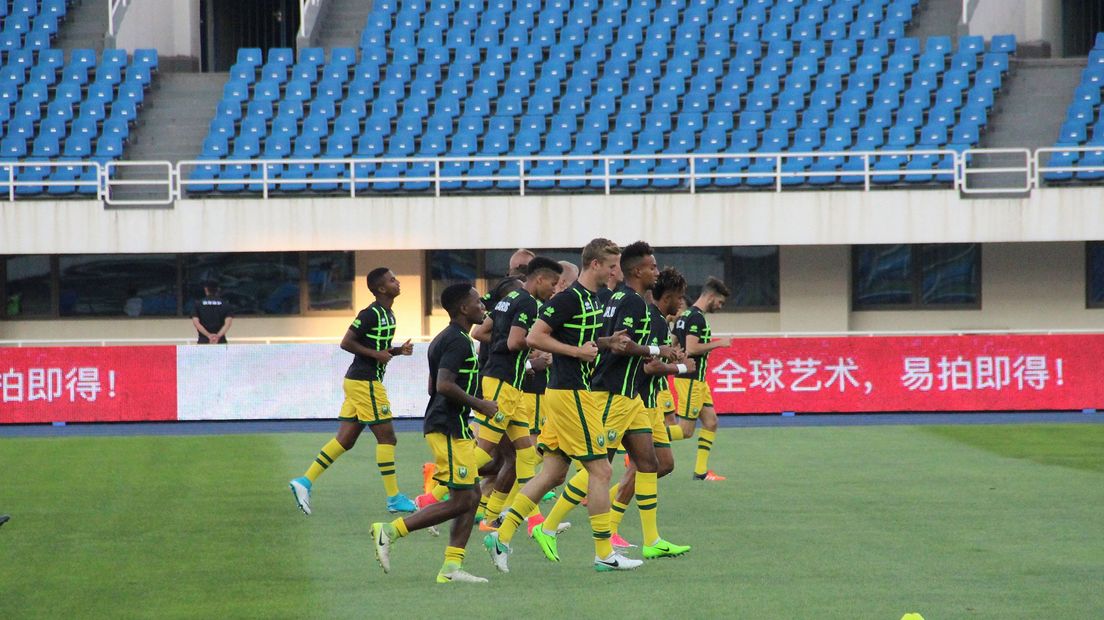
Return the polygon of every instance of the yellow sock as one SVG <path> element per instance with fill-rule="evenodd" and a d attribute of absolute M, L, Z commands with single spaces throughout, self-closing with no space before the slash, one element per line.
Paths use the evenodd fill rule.
<path fill-rule="evenodd" d="M 516 468 L 517 484 L 522 486 L 535 476 L 537 460 L 536 449 L 532 446 L 517 450 L 516 457 Z"/>
<path fill-rule="evenodd" d="M 389 524 L 394 528 L 395 537 L 399 538 L 407 536 L 410 533 L 405 523 L 403 518 L 398 518 L 394 520 Z"/>
<path fill-rule="evenodd" d="M 537 509 L 535 503 L 522 493 L 518 493 L 513 503 L 507 511 L 506 516 L 498 531 L 500 541 L 506 544 L 509 544 L 520 525 L 531 512 Z"/>
<path fill-rule="evenodd" d="M 595 546 L 595 553 L 598 558 L 608 558 L 613 552 L 612 546 L 610 540 L 611 535 L 610 528 L 610 515 L 609 512 L 590 516 L 590 520 Z"/>
<path fill-rule="evenodd" d="M 441 501 L 449 492 L 449 488 L 439 483 L 431 490 L 431 493 L 437 501 Z"/>
<path fill-rule="evenodd" d="M 715 432 L 704 429 L 701 429 L 699 434 L 694 475 L 702 475 L 708 472 L 708 460 L 715 436 Z"/>
<path fill-rule="evenodd" d="M 682 427 L 677 424 L 667 426 L 668 435 L 671 441 L 677 441 L 685 439 L 684 433 Z"/>
<path fill-rule="evenodd" d="M 649 473 L 637 472 L 636 477 L 636 498 L 642 526 L 643 541 L 645 545 L 652 545 L 660 537 L 657 522 L 658 488 L 657 479 L 657 473 L 653 472 Z"/>
<path fill-rule="evenodd" d="M 617 501 L 615 499 L 611 501 L 610 524 L 611 535 L 617 533 L 627 507 L 627 505 Z"/>
<path fill-rule="evenodd" d="M 502 510 L 504 510 L 513 504 L 514 500 L 520 489 L 519 483 L 515 479 L 515 481 L 510 491 L 507 495 L 503 503 Z"/>
<path fill-rule="evenodd" d="M 486 505 L 485 518 L 492 521 L 498 517 L 503 510 L 508 493 L 494 490 L 490 496 Z"/>
<path fill-rule="evenodd" d="M 304 476 L 313 483 L 336 459 L 346 451 L 336 439 L 330 440 L 321 450 L 315 460 L 310 466 Z"/>
<path fill-rule="evenodd" d="M 445 552 L 444 564 L 442 568 L 442 571 L 450 565 L 462 565 L 465 555 L 465 548 L 447 546 Z"/>
<path fill-rule="evenodd" d="M 386 494 L 389 497 L 399 494 L 394 458 L 395 452 L 395 446 L 388 444 L 378 444 L 376 447 L 376 462 L 382 476 Z"/>
<path fill-rule="evenodd" d="M 564 484 L 564 488 L 542 526 L 545 532 L 554 533 L 566 515 L 586 497 L 589 478 L 586 469 L 582 469 Z"/>

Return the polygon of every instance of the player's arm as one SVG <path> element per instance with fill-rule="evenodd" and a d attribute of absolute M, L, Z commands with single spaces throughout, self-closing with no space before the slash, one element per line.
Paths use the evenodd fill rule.
<path fill-rule="evenodd" d="M 493 416 L 497 411 L 497 403 L 471 396 L 457 384 L 458 374 L 449 368 L 440 368 L 437 373 L 436 384 L 437 393 L 454 402 L 468 407 L 489 416 Z"/>
<path fill-rule="evenodd" d="M 387 352 L 394 356 L 403 355 L 410 356 L 413 352 L 412 340 L 408 339 L 401 345 L 389 348 Z"/>
<path fill-rule="evenodd" d="M 470 335 L 475 340 L 483 344 L 490 345 L 493 327 L 493 318 L 489 313 L 484 321 L 473 328 Z"/>
<path fill-rule="evenodd" d="M 367 357 L 381 363 L 387 363 L 391 360 L 393 356 L 390 350 L 377 351 L 373 349 L 369 348 L 358 342 L 358 335 L 354 329 L 350 327 L 345 334 L 341 342 L 341 348 L 350 353 Z"/>
<path fill-rule="evenodd" d="M 696 371 L 696 362 L 689 358 L 681 362 L 667 362 L 658 358 L 651 358 L 644 365 L 645 374 L 652 376 L 661 375 L 682 374 Z"/>
<path fill-rule="evenodd" d="M 576 358 L 590 363 L 597 357 L 598 349 L 594 342 L 588 342 L 581 346 L 574 346 L 559 342 L 552 335 L 552 327 L 541 318 L 534 325 L 526 337 L 526 344 L 531 348 L 542 350 L 553 354 Z"/>
<path fill-rule="evenodd" d="M 700 356 L 719 348 L 724 348 L 731 345 L 731 339 L 714 339 L 707 343 L 702 343 L 700 338 L 689 332 L 686 336 L 686 353 L 691 356 Z"/>
<path fill-rule="evenodd" d="M 511 327 L 507 340 L 507 347 L 510 352 L 517 352 L 528 348 L 526 341 L 526 339 L 528 332 L 525 328 L 515 325 Z"/>

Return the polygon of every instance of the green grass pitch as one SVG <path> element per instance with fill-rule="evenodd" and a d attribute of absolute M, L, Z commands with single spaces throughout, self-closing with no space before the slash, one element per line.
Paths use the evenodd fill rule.
<path fill-rule="evenodd" d="M 321 434 L 268 434 L 224 436 L 0 439 L 0 511 L 13 517 L 0 531 L 0 618 L 158 617 L 555 618 L 572 617 L 897 618 L 916 610 L 929 620 L 952 618 L 1104 618 L 1104 425 L 724 429 L 717 437 L 711 465 L 729 481 L 713 484 L 690 482 L 695 441 L 676 443 L 676 472 L 660 483 L 660 528 L 666 539 L 695 546 L 687 557 L 650 562 L 634 573 L 598 574 L 591 569 L 592 547 L 584 511 L 568 517 L 576 525 L 560 538 L 561 564 L 548 563 L 528 538 L 516 539 L 510 575 L 496 574 L 482 547 L 482 535 L 473 531 L 466 567 L 492 580 L 488 585 L 434 584 L 446 541 L 419 531 L 393 547 L 392 573 L 384 576 L 371 553 L 369 523 L 387 518 L 370 436 L 336 463 L 315 485 L 313 517 L 299 514 L 285 483 L 304 469 L 328 437 Z M 416 492 L 427 449 L 419 434 L 401 433 L 397 459 L 402 490 Z M 622 535 L 639 543 L 639 520 L 634 506 L 625 517 Z"/>

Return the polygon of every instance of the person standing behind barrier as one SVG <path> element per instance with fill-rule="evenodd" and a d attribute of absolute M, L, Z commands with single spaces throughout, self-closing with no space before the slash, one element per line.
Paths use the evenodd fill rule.
<path fill-rule="evenodd" d="M 227 344 L 226 334 L 230 328 L 233 320 L 233 312 L 228 303 L 219 296 L 219 285 L 213 281 L 208 281 L 203 283 L 204 293 L 204 298 L 195 302 L 192 313 L 192 322 L 198 333 L 198 344 Z"/>

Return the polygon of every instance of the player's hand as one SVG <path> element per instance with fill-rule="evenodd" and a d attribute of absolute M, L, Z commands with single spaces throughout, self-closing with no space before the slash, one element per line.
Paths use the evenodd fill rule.
<path fill-rule="evenodd" d="M 667 345 L 659 345 L 660 353 L 660 357 L 667 359 L 678 359 L 679 351 L 676 347 L 671 346 Z"/>
<path fill-rule="evenodd" d="M 491 400 L 479 400 L 476 409 L 489 418 L 494 416 L 499 411 L 498 403 Z"/>
<path fill-rule="evenodd" d="M 592 362 L 597 358 L 598 352 L 597 344 L 593 341 L 589 341 L 577 348 L 576 357 L 581 360 L 588 363 Z"/>
<path fill-rule="evenodd" d="M 725 338 L 723 339 L 716 340 L 717 344 L 717 348 L 727 348 L 732 346 L 732 338 Z"/>
<path fill-rule="evenodd" d="M 632 340 L 628 336 L 626 330 L 621 330 L 614 333 L 610 336 L 609 345 L 610 350 L 619 354 L 624 354 Z"/>
<path fill-rule="evenodd" d="M 393 356 L 388 350 L 378 351 L 379 360 L 378 358 L 378 363 L 386 364 L 390 362 Z"/>
<path fill-rule="evenodd" d="M 413 346 L 410 338 L 399 347 L 400 351 L 400 355 L 410 356 L 413 352 Z"/>
<path fill-rule="evenodd" d="M 693 358 L 687 357 L 686 359 L 680 362 L 680 363 L 684 364 L 687 368 L 688 372 L 696 372 L 696 362 Z"/>
<path fill-rule="evenodd" d="M 644 365 L 645 373 L 651 375 L 656 375 L 663 374 L 666 367 L 666 364 L 659 360 L 654 358 L 649 358 Z"/>
<path fill-rule="evenodd" d="M 531 357 L 529 361 L 533 372 L 542 372 L 548 368 L 551 363 L 551 356 L 547 354 L 538 354 Z"/>

